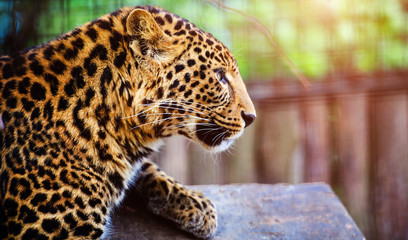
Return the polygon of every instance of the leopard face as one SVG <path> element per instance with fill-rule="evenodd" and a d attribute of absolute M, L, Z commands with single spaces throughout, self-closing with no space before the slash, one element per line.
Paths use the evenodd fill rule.
<path fill-rule="evenodd" d="M 146 159 L 162 139 L 179 133 L 213 151 L 226 150 L 242 133 L 244 128 L 254 121 L 256 113 L 240 75 L 236 61 L 230 51 L 210 34 L 205 32 L 186 20 L 160 8 L 146 6 L 121 9 L 101 17 L 45 44 L 0 58 L 0 239 L 96 239 L 104 237 L 112 209 L 121 202 L 130 184 L 134 183 L 151 211 L 174 222 L 180 228 L 205 239 L 215 233 L 217 224 L 216 210 L 212 202 L 200 193 L 186 189 Z"/>
<path fill-rule="evenodd" d="M 237 63 L 231 52 L 219 41 L 210 34 L 203 31 L 187 21 L 177 17 L 169 17 L 168 13 L 164 11 L 150 13 L 143 10 L 134 10 L 128 20 L 128 31 L 139 22 L 149 22 L 147 29 L 139 29 L 133 33 L 136 37 L 129 43 L 136 56 L 144 56 L 144 61 L 148 62 L 146 72 L 151 71 L 153 80 L 152 88 L 148 88 L 133 113 L 129 116 L 135 116 L 138 120 L 128 123 L 142 129 L 153 129 L 156 136 L 169 136 L 175 134 L 180 134 L 198 142 L 208 149 L 216 152 L 227 149 L 242 133 L 244 128 L 252 123 L 256 116 L 254 107 L 246 91 L 245 86 L 240 75 Z M 155 71 L 151 70 L 150 65 L 156 65 Z"/>

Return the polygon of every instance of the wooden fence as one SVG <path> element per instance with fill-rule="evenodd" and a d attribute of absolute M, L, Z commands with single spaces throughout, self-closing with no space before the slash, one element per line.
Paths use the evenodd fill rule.
<path fill-rule="evenodd" d="M 297 81 L 252 81 L 247 87 L 257 108 L 258 116 L 254 126 L 249 127 L 244 135 L 230 152 L 217 155 L 206 154 L 200 147 L 181 138 L 171 138 L 161 152 L 154 157 L 164 169 L 183 183 L 196 184 L 251 182 L 276 183 L 326 182 L 331 185 L 368 239 L 408 239 L 408 72 L 387 73 L 383 72 L 367 76 L 341 76 L 313 83 L 310 89 L 306 90 Z"/>

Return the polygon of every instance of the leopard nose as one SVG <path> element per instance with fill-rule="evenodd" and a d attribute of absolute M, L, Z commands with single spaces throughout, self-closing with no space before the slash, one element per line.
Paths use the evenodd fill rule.
<path fill-rule="evenodd" d="M 244 113 L 246 112 L 242 110 L 241 113 L 242 118 L 243 118 L 245 123 L 245 127 L 247 127 L 254 122 L 254 121 L 256 117 L 254 114 L 250 114 Z"/>

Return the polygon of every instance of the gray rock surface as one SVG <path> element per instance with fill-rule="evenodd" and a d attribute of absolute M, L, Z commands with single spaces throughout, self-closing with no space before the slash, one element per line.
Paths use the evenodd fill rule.
<path fill-rule="evenodd" d="M 328 185 L 321 183 L 312 183 L 310 184 L 289 185 L 281 184 L 272 185 L 262 184 L 244 184 L 222 185 L 189 186 L 190 189 L 200 190 L 215 203 L 218 214 L 218 228 L 216 234 L 212 239 L 294 239 L 298 240 L 305 239 L 364 239 L 363 235 L 339 200 Z M 144 205 L 130 191 L 127 198 L 119 209 L 114 215 L 110 239 L 153 239 L 157 240 L 172 239 L 196 239 L 195 237 L 176 228 L 172 223 L 152 214 L 145 209 Z"/>

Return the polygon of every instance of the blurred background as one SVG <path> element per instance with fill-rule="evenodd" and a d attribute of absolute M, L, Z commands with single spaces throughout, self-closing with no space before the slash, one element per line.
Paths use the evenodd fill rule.
<path fill-rule="evenodd" d="M 151 157 L 166 171 L 184 184 L 273 183 L 327 182 L 332 187 L 368 239 L 408 239 L 408 0 L 223 0 L 223 4 L 254 16 L 267 27 L 280 49 L 268 45 L 268 39 L 242 14 L 224 10 L 203 0 L 158 0 L 154 1 L 96 0 L 15 0 L 11 1 L 0 0 L 0 53 L 6 54 L 26 47 L 43 43 L 84 23 L 121 7 L 147 4 L 160 6 L 185 18 L 212 34 L 226 44 L 236 56 L 244 79 L 257 109 L 258 118 L 228 152 L 216 155 L 207 153 L 199 146 L 180 137 L 170 138 L 160 152 Z M 308 90 L 302 85 L 282 58 L 281 49 L 310 81 L 311 85 Z"/>

